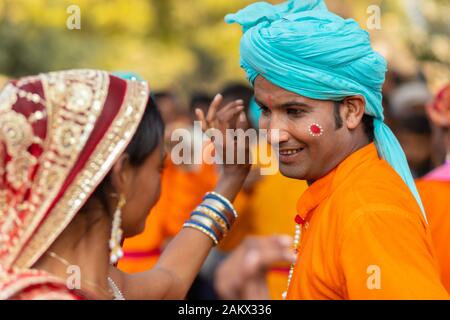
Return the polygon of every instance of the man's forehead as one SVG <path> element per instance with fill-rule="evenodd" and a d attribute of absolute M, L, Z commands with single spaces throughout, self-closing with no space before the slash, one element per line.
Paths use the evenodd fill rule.
<path fill-rule="evenodd" d="M 268 107 L 277 107 L 289 102 L 296 102 L 308 104 L 314 100 L 300 95 L 282 88 L 273 84 L 260 75 L 255 80 L 254 84 L 255 94 L 255 99 L 258 103 L 266 105 Z"/>

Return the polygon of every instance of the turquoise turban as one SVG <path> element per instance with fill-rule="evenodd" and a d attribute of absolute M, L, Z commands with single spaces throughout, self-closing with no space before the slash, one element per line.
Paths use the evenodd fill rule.
<path fill-rule="evenodd" d="M 143 80 L 141 76 L 136 73 L 127 71 L 116 71 L 111 73 L 114 75 L 125 80 L 131 80 L 133 79 L 141 81 Z"/>
<path fill-rule="evenodd" d="M 365 113 L 374 117 L 374 136 L 378 152 L 397 172 L 409 187 L 423 212 L 423 206 L 412 176 L 404 153 L 396 137 L 384 122 L 381 91 L 387 67 L 385 59 L 372 49 L 368 33 L 360 28 L 353 19 L 344 19 L 330 12 L 322 0 L 292 0 L 277 5 L 261 2 L 252 4 L 234 14 L 227 15 L 224 20 L 229 23 L 237 22 L 242 25 L 244 33 L 240 43 L 241 66 L 245 71 L 249 80 L 252 84 L 257 76 L 261 75 L 270 82 L 287 90 L 312 99 L 339 101 L 348 96 L 362 95 L 366 102 Z"/>
<path fill-rule="evenodd" d="M 111 73 L 113 75 L 120 78 L 121 78 L 125 80 L 133 80 L 144 81 L 144 79 L 138 74 L 133 72 L 125 71 L 116 71 Z M 152 92 L 150 92 L 150 98 L 153 99 L 154 102 L 155 100 Z"/>

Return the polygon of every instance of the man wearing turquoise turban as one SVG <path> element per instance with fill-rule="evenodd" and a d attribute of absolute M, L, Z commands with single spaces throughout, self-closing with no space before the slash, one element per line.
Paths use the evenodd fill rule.
<path fill-rule="evenodd" d="M 278 146 L 280 170 L 285 176 L 307 180 L 310 186 L 298 201 L 297 208 L 295 241 L 298 252 L 297 263 L 292 266 L 288 279 L 287 299 L 423 299 L 448 298 L 439 277 L 423 207 L 403 152 L 396 138 L 384 122 L 381 90 L 387 68 L 385 59 L 372 49 L 368 35 L 353 19 L 344 19 L 330 12 L 322 0 L 292 0 L 277 5 L 261 2 L 255 3 L 224 19 L 228 22 L 241 24 L 244 32 L 241 42 L 241 65 L 255 90 L 255 99 L 261 109 L 260 128 L 279 131 L 278 139 L 269 133 L 269 142 Z"/>

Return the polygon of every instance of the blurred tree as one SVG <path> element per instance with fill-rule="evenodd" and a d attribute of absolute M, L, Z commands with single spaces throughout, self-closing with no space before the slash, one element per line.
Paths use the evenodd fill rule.
<path fill-rule="evenodd" d="M 15 76 L 59 69 L 86 67 L 113 70 L 128 70 L 137 72 L 150 81 L 152 88 L 161 89 L 170 86 L 185 92 L 194 89 L 213 90 L 229 80 L 245 80 L 244 74 L 239 67 L 239 41 L 241 34 L 240 26 L 224 24 L 223 18 L 227 13 L 235 11 L 254 1 L 248 0 L 93 0 L 0 0 L 0 74 Z M 346 17 L 354 17 L 364 28 L 367 18 L 367 7 L 372 4 L 380 5 L 383 18 L 382 30 L 368 30 L 376 41 L 381 39 L 380 50 L 400 68 L 405 65 L 415 68 L 415 56 L 421 62 L 435 67 L 430 69 L 448 72 L 449 54 L 449 7 L 448 0 L 389 0 L 325 0 L 331 9 Z M 74 4 L 81 8 L 81 30 L 70 30 L 66 28 L 67 8 Z"/>

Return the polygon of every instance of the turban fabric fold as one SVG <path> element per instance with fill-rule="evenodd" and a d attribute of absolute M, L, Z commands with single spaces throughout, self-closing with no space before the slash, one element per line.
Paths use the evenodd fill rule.
<path fill-rule="evenodd" d="M 234 14 L 228 14 L 224 20 L 229 23 L 239 23 L 243 28 L 243 34 L 240 45 L 240 62 L 251 84 L 259 74 L 272 83 L 284 89 L 312 99 L 340 101 L 349 96 L 362 95 L 366 102 L 365 113 L 374 117 L 374 135 L 378 153 L 394 168 L 411 190 L 423 212 L 423 206 L 407 163 L 406 157 L 397 139 L 384 121 L 381 91 L 387 68 L 385 59 L 371 48 L 369 36 L 353 19 L 344 19 L 330 12 L 322 0 L 292 0 L 275 5 L 264 2 L 258 2 L 250 5 Z"/>

